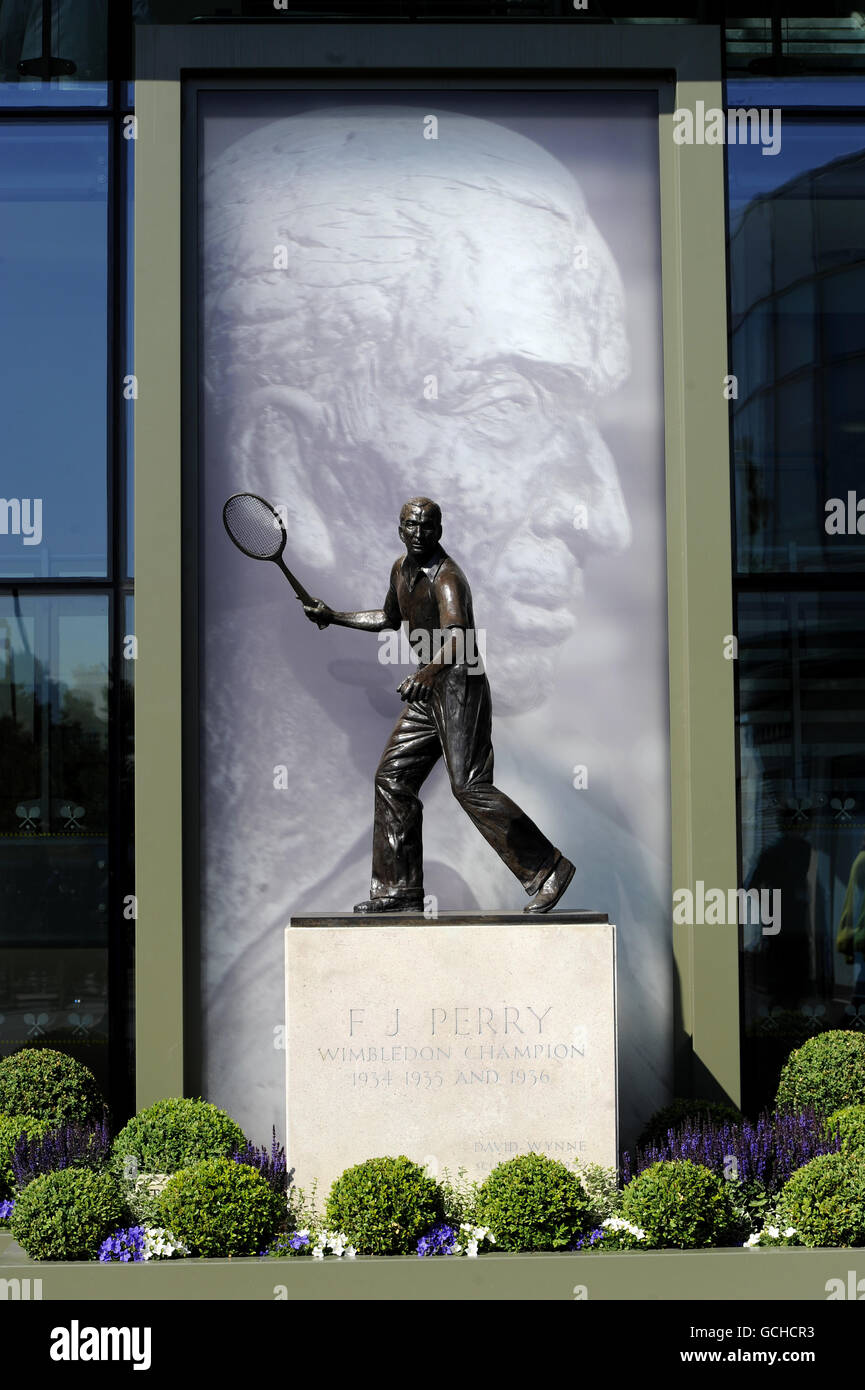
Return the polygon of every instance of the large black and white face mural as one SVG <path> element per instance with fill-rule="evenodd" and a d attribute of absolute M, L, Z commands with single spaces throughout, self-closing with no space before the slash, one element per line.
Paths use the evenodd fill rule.
<path fill-rule="evenodd" d="M 211 94 L 204 105 L 201 197 L 202 385 L 202 1093 L 231 1111 L 253 1136 L 281 1128 L 284 1056 L 277 1046 L 283 1014 L 282 929 L 296 912 L 345 910 L 369 892 L 373 769 L 401 706 L 395 689 L 407 672 L 374 635 L 311 627 L 278 571 L 247 560 L 230 545 L 219 522 L 223 500 L 235 491 L 259 492 L 284 510 L 289 536 L 286 559 L 309 590 L 337 609 L 380 608 L 399 543 L 396 524 L 405 498 L 424 493 L 442 504 L 444 546 L 469 576 L 493 696 L 496 779 L 578 866 L 562 906 L 604 909 L 618 925 L 622 1137 L 669 1095 L 672 1025 L 666 602 L 656 113 L 645 95 L 449 92 L 445 94 Z M 424 786 L 426 887 L 441 909 L 523 907 L 522 890 L 456 807 L 440 767 Z"/>

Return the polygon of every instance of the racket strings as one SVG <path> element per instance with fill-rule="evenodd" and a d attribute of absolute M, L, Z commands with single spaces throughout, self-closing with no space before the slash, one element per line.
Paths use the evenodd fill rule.
<path fill-rule="evenodd" d="M 231 537 L 238 546 L 250 556 L 261 559 L 271 559 L 279 554 L 284 543 L 284 531 L 278 514 L 263 500 L 250 494 L 239 494 L 227 502 L 223 512 L 225 525 Z"/>

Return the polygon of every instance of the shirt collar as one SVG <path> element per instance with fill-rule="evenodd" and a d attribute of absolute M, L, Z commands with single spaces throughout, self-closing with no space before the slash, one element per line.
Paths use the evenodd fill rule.
<path fill-rule="evenodd" d="M 410 592 L 412 592 L 421 573 L 425 571 L 430 582 L 433 580 L 440 565 L 447 556 L 440 544 L 426 566 L 422 566 L 407 554 L 402 563 L 402 573 Z"/>

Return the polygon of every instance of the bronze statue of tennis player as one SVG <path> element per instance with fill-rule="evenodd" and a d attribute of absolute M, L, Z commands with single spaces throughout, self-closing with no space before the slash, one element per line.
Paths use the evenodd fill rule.
<path fill-rule="evenodd" d="M 427 497 L 408 500 L 400 511 L 399 532 L 407 553 L 395 560 L 383 609 L 337 613 L 320 600 L 302 601 L 307 617 L 321 628 L 332 624 L 376 633 L 408 624 L 409 644 L 428 659 L 398 686 L 406 706 L 391 734 L 376 771 L 371 896 L 353 908 L 358 913 L 423 911 L 422 805 L 417 792 L 439 758 L 443 755 L 454 795 L 470 819 L 531 896 L 524 912 L 542 914 L 552 909 L 566 891 L 576 869 L 512 800 L 494 786 L 490 685 L 477 655 L 471 592 L 462 570 L 441 546 L 441 508 Z"/>

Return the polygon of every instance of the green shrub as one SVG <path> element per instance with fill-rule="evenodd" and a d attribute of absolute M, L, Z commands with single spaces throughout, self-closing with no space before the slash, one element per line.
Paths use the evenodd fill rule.
<path fill-rule="evenodd" d="M 414 1252 L 418 1238 L 429 1230 L 444 1214 L 443 1197 L 437 1183 L 419 1166 L 404 1156 L 373 1158 L 346 1170 L 333 1182 L 326 1205 L 326 1221 L 329 1228 L 344 1232 L 359 1252 L 369 1254 L 393 1254 Z"/>
<path fill-rule="evenodd" d="M 165 1227 L 194 1254 L 213 1257 L 252 1255 L 261 1252 L 287 1214 L 286 1203 L 253 1168 L 224 1157 L 203 1160 L 176 1172 L 165 1186 L 156 1205 L 160 1225 Z"/>
<path fill-rule="evenodd" d="M 776 1109 L 797 1111 L 812 1107 L 819 1113 L 827 1115 L 841 1108 L 865 1103 L 865 1035 L 848 1031 L 835 1030 L 816 1035 L 792 1052 L 782 1070 L 776 1100 Z"/>
<path fill-rule="evenodd" d="M 600 1164 L 575 1159 L 572 1165 L 589 1202 L 591 1213 L 591 1225 L 594 1229 L 604 1220 L 616 1216 L 619 1210 L 621 1195 L 618 1185 L 618 1177 L 616 1168 L 606 1168 Z"/>
<path fill-rule="evenodd" d="M 794 1226 L 801 1242 L 807 1246 L 865 1246 L 865 1156 L 857 1151 L 820 1155 L 793 1173 L 781 1191 L 777 1205 L 778 1221 Z"/>
<path fill-rule="evenodd" d="M 538 1153 L 528 1153 L 505 1161 L 496 1166 L 480 1186 L 477 1204 L 478 1220 L 492 1230 L 499 1249 L 510 1251 L 535 1251 L 565 1248 L 590 1224 L 593 1212 L 592 1198 L 584 1189 L 579 1177 L 562 1163 Z"/>
<path fill-rule="evenodd" d="M 30 1115 L 12 1115 L 0 1114 L 0 1201 L 12 1195 L 14 1184 L 14 1175 L 12 1167 L 12 1157 L 15 1145 L 19 1137 L 25 1132 L 33 1138 L 40 1138 L 52 1128 L 52 1122 L 38 1119 Z"/>
<path fill-rule="evenodd" d="M 12 1115 L 31 1115 L 41 1120 L 50 1120 L 56 1125 L 67 1123 L 89 1123 L 101 1121 L 104 1113 L 104 1100 L 93 1075 L 87 1067 L 68 1055 L 47 1048 L 28 1048 L 11 1055 L 0 1061 L 0 1113 Z"/>
<path fill-rule="evenodd" d="M 33 1260 L 72 1260 L 95 1259 L 103 1241 L 126 1222 L 126 1211 L 116 1182 L 111 1174 L 77 1167 L 53 1172 L 34 1179 L 16 1200 L 10 1223 L 12 1234 Z"/>
<path fill-rule="evenodd" d="M 201 1099 L 185 1098 L 171 1098 L 158 1101 L 131 1119 L 115 1138 L 112 1148 L 112 1167 L 119 1176 L 124 1173 L 126 1158 L 136 1158 L 139 1173 L 172 1173 L 207 1159 L 229 1157 L 247 1143 L 246 1138 L 237 1123 L 216 1106 Z"/>
<path fill-rule="evenodd" d="M 469 1178 L 464 1168 L 459 1168 L 455 1174 L 444 1167 L 438 1177 L 438 1185 L 441 1193 L 443 1205 L 443 1218 L 446 1223 L 458 1229 L 462 1223 L 479 1224 L 477 1220 L 477 1202 L 479 1183 Z"/>
<path fill-rule="evenodd" d="M 730 1231 L 733 1215 L 726 1186 L 723 1180 L 707 1168 L 687 1160 L 660 1161 L 643 1171 L 626 1186 L 622 1195 L 621 1216 L 646 1231 L 646 1246 L 658 1248 L 702 1248 L 721 1244 Z"/>
<path fill-rule="evenodd" d="M 675 1100 L 669 1105 L 655 1112 L 648 1121 L 637 1141 L 637 1148 L 648 1149 L 664 1142 L 668 1129 L 676 1129 L 690 1120 L 704 1119 L 716 1124 L 741 1124 L 743 1115 L 736 1107 L 728 1103 L 701 1099 L 680 1098 Z"/>
<path fill-rule="evenodd" d="M 865 1149 L 865 1104 L 846 1106 L 834 1112 L 826 1122 L 826 1128 L 830 1136 L 840 1138 L 842 1150 Z"/>
<path fill-rule="evenodd" d="M 156 1173 L 144 1173 L 133 1179 L 120 1178 L 120 1187 L 123 1198 L 133 1220 L 136 1224 L 155 1227 L 160 1225 L 159 1203 L 162 1193 L 173 1175 Z"/>

